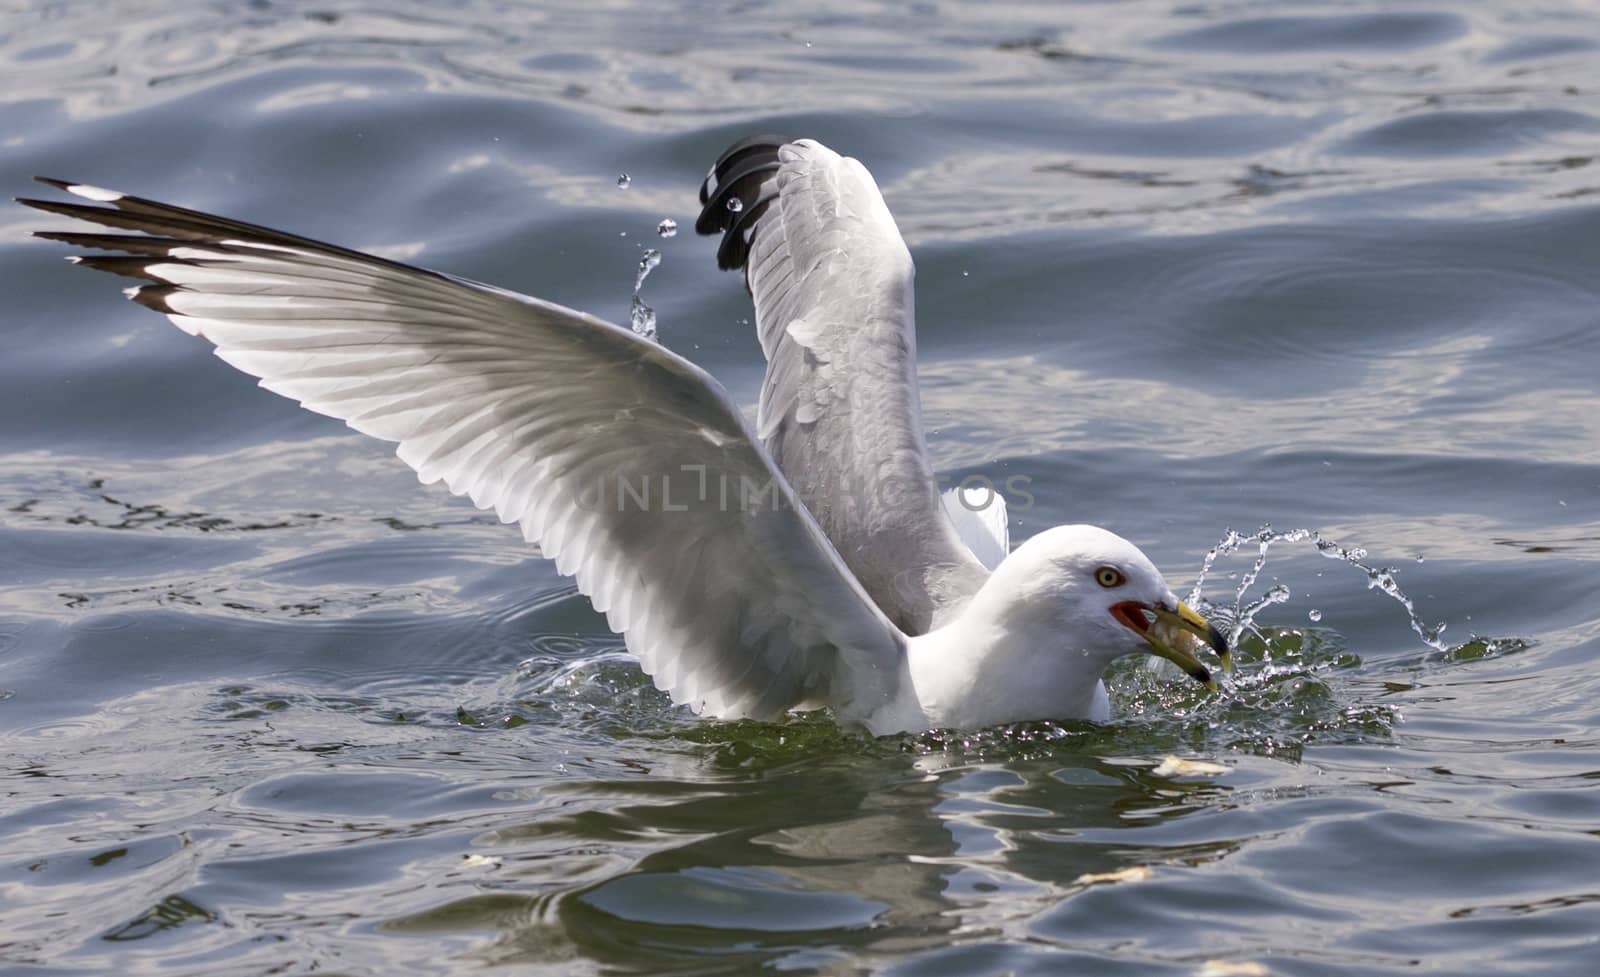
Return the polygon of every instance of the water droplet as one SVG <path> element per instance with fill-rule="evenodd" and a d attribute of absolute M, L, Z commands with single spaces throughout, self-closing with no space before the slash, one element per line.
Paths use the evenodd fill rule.
<path fill-rule="evenodd" d="M 644 253 L 639 262 L 636 275 L 635 292 L 639 290 L 650 273 L 661 263 L 661 252 L 655 249 L 649 249 Z"/>
<path fill-rule="evenodd" d="M 742 212 L 743 206 L 742 200 L 736 196 L 728 198 L 726 206 L 727 210 L 734 213 Z"/>
<path fill-rule="evenodd" d="M 1311 609 L 1308 613 L 1309 620 L 1313 622 L 1319 622 L 1322 618 L 1322 612 L 1317 609 Z"/>
<path fill-rule="evenodd" d="M 626 173 L 620 173 L 616 180 L 616 185 L 618 189 L 627 189 L 631 184 L 631 176 Z"/>
<path fill-rule="evenodd" d="M 632 301 L 630 311 L 630 326 L 635 333 L 647 339 L 655 340 L 657 333 L 656 320 L 654 310 L 635 296 Z"/>
<path fill-rule="evenodd" d="M 670 238 L 675 236 L 678 231 L 678 226 L 676 221 L 670 218 L 665 218 L 659 222 L 656 229 L 659 236 L 663 238 Z"/>
<path fill-rule="evenodd" d="M 655 340 L 657 335 L 656 315 L 653 309 L 642 301 L 640 292 L 647 277 L 660 264 L 661 254 L 658 250 L 648 249 L 639 261 L 630 307 L 630 326 L 635 333 L 648 339 Z"/>

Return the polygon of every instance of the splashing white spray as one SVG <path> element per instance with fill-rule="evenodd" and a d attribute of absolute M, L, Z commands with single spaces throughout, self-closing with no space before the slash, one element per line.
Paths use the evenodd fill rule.
<path fill-rule="evenodd" d="M 1444 622 L 1428 626 L 1419 617 L 1412 599 L 1405 594 L 1395 580 L 1393 568 L 1372 566 L 1366 563 L 1367 551 L 1358 547 L 1346 548 L 1316 530 L 1298 529 L 1279 532 L 1266 525 L 1253 533 L 1245 534 L 1230 529 L 1222 540 L 1207 553 L 1188 599 L 1191 604 L 1200 602 L 1206 578 L 1219 556 L 1234 553 L 1248 544 L 1256 545 L 1257 554 L 1252 566 L 1242 577 L 1233 599 L 1233 608 L 1223 610 L 1234 622 L 1229 638 L 1233 644 L 1248 630 L 1264 638 L 1254 624 L 1254 617 L 1266 607 L 1289 600 L 1290 594 L 1287 587 L 1275 586 L 1254 602 L 1244 604 L 1244 595 L 1256 582 L 1266 562 L 1269 549 L 1277 543 L 1311 541 L 1322 556 L 1356 567 L 1366 575 L 1368 589 L 1375 589 L 1399 603 L 1407 613 L 1411 628 L 1425 644 L 1437 651 L 1447 651 L 1450 646 L 1440 638 L 1448 625 Z M 1313 621 L 1323 616 L 1318 612 Z"/>

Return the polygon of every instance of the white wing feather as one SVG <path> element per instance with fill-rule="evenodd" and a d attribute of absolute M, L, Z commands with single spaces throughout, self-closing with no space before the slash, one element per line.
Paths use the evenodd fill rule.
<path fill-rule="evenodd" d="M 993 490 L 965 493 L 959 486 L 946 490 L 941 497 L 942 504 L 963 542 L 989 571 L 994 571 L 1009 552 L 1009 533 L 1006 502 L 1003 496 Z"/>
<path fill-rule="evenodd" d="M 512 523 L 587 594 L 661 688 L 698 711 L 725 717 L 769 717 L 806 702 L 832 705 L 845 720 L 864 716 L 895 695 L 903 678 L 905 639 L 870 601 L 760 446 L 721 386 L 692 363 L 629 331 L 554 304 L 262 228 L 99 189 L 47 181 L 110 207 L 24 200 L 44 210 L 153 236 L 41 232 L 41 236 L 133 256 L 80 255 L 80 263 L 155 282 L 129 291 L 134 300 L 165 313 L 180 329 L 215 343 L 217 354 L 273 391 L 376 437 L 398 443 L 397 454 L 427 483 L 438 481 Z"/>

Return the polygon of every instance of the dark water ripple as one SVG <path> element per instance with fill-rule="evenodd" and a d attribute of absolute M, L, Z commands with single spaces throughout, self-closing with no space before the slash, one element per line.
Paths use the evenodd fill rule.
<path fill-rule="evenodd" d="M 584 601 L 496 519 L 418 485 L 385 449 L 261 392 L 194 343 L 26 236 L 38 215 L 10 207 L 0 221 L 4 353 L 0 369 L 0 972 L 66 974 L 786 973 L 1243 975 L 1589 973 L 1600 928 L 1600 626 L 1592 584 L 1600 554 L 1600 162 L 1599 18 L 1583 4 L 1050 5 L 401 3 L 100 4 L 71 0 L 0 11 L 0 183 L 21 195 L 35 172 L 87 180 L 264 222 L 510 286 L 624 322 L 641 249 L 665 255 L 644 289 L 665 338 L 753 402 L 761 371 L 742 292 L 693 235 L 655 236 L 663 217 L 691 226 L 696 181 L 727 140 L 755 130 L 818 136 L 869 163 L 918 258 L 924 403 L 943 472 L 1027 479 L 1018 538 L 1060 521 L 1097 521 L 1137 540 L 1183 589 L 1227 530 L 1311 528 L 1352 548 L 1445 631 L 1434 649 L 1366 570 L 1290 541 L 1219 557 L 1201 585 L 1222 618 L 1262 600 L 1225 693 L 1213 697 L 1132 662 L 1115 671 L 1117 721 L 866 739 L 810 715 L 779 725 L 703 722 L 670 708 Z M 1168 754 L 1222 764 L 1223 772 L 1161 766 Z"/>

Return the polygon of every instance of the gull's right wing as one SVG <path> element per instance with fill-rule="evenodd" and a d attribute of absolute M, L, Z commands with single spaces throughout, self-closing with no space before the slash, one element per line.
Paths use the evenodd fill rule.
<path fill-rule="evenodd" d="M 591 598 L 659 686 L 697 710 L 721 717 L 772 717 L 804 703 L 829 704 L 845 719 L 862 718 L 894 695 L 904 675 L 904 638 L 874 606 L 753 436 L 723 388 L 694 364 L 630 331 L 551 303 L 260 227 L 93 187 L 42 181 L 105 206 L 37 200 L 20 201 L 40 210 L 135 234 L 45 230 L 38 235 L 107 254 L 74 256 L 78 263 L 150 282 L 128 290 L 129 297 L 215 345 L 217 355 L 274 391 L 375 437 L 398 443 L 398 454 L 427 483 L 439 481 L 513 523 Z"/>

